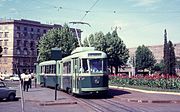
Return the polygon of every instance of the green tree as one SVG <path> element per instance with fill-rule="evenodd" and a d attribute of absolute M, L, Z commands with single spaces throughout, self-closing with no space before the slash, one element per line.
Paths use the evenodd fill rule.
<path fill-rule="evenodd" d="M 51 48 L 57 47 L 61 49 L 62 57 L 69 56 L 73 49 L 74 49 L 78 46 L 78 42 L 77 38 L 75 38 L 70 30 L 70 29 L 66 24 L 61 28 L 49 30 L 43 37 L 42 36 L 39 42 L 38 46 L 40 57 L 40 61 L 43 61 L 50 60 L 51 54 Z"/>
<path fill-rule="evenodd" d="M 176 65 L 176 59 L 174 49 L 173 43 L 171 41 L 167 42 L 167 33 L 165 28 L 164 35 L 164 68 L 163 72 L 166 76 L 167 74 L 172 75 L 176 75 L 175 67 Z"/>
<path fill-rule="evenodd" d="M 164 33 L 164 58 L 163 56 L 164 62 L 164 68 L 163 72 L 164 74 L 168 74 L 168 68 L 169 70 L 168 65 L 169 65 L 168 62 L 169 64 L 168 58 L 169 52 L 168 48 L 169 50 L 167 40 L 167 33 L 165 28 Z"/>
<path fill-rule="evenodd" d="M 156 63 L 152 69 L 155 73 L 156 72 L 163 73 L 163 69 L 165 65 L 164 66 L 163 59 L 160 63 Z"/>
<path fill-rule="evenodd" d="M 141 70 L 145 71 L 144 70 L 146 69 L 151 70 L 156 62 L 156 61 L 153 54 L 148 47 L 147 47 L 143 45 L 141 46 L 139 46 L 136 51 L 136 69 Z"/>
<path fill-rule="evenodd" d="M 89 39 L 89 43 L 98 50 L 100 50 L 106 53 L 107 55 L 109 64 L 111 68 L 111 72 L 112 71 L 112 67 L 114 66 L 116 71 L 115 72 L 116 75 L 118 71 L 119 70 L 117 69 L 123 65 L 125 65 L 129 57 L 129 52 L 127 48 L 126 47 L 126 46 L 118 35 L 116 30 L 115 30 L 111 33 L 113 34 L 109 33 L 108 32 L 105 36 L 102 32 L 100 32 L 93 34 L 95 35 L 91 34 L 88 39 L 87 37 L 84 41 L 84 45 L 87 46 L 88 46 L 88 41 Z"/>
<path fill-rule="evenodd" d="M 2 57 L 2 54 L 1 54 L 3 50 L 1 45 L 0 47 L 0 57 Z"/>
<path fill-rule="evenodd" d="M 168 57 L 168 74 L 171 75 L 176 75 L 175 67 L 176 65 L 176 59 L 174 49 L 174 47 L 171 41 L 168 42 L 168 49 L 169 47 L 168 51 L 169 49 L 168 54 L 169 52 Z"/>

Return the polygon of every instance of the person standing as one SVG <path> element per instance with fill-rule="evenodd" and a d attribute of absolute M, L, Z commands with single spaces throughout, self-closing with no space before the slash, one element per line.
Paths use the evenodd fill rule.
<path fill-rule="evenodd" d="M 26 72 L 23 80 L 24 84 L 23 87 L 24 85 L 24 92 L 26 90 L 28 93 L 29 85 L 29 81 L 30 77 L 28 73 Z"/>
<path fill-rule="evenodd" d="M 20 76 L 21 84 L 22 88 L 24 85 L 24 81 L 25 73 L 23 72 Z"/>
<path fill-rule="evenodd" d="M 33 78 L 32 74 L 33 73 L 29 74 L 29 88 L 33 87 L 32 86 L 32 76 Z"/>

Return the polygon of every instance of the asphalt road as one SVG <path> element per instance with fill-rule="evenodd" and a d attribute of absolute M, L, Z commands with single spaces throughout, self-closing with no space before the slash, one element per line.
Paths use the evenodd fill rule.
<path fill-rule="evenodd" d="M 138 102 L 129 102 L 126 100 L 122 100 L 122 98 L 124 98 L 129 95 L 133 94 L 138 95 L 142 95 L 142 94 L 137 94 L 137 92 L 121 90 L 118 90 L 110 89 L 109 93 L 109 97 L 105 98 L 97 96 L 88 96 L 82 97 L 78 96 L 78 97 L 71 96 L 63 92 L 59 91 L 58 92 L 59 97 L 69 99 L 69 100 L 77 102 L 77 104 L 55 105 L 51 105 L 43 106 L 38 104 L 41 102 L 37 102 L 36 98 L 37 99 L 54 98 L 52 97 L 55 90 L 43 88 L 39 88 L 37 89 L 33 87 L 33 88 L 29 90 L 29 92 L 24 93 L 26 97 L 30 97 L 27 95 L 31 95 L 30 99 L 32 98 L 32 100 L 26 100 L 25 99 L 24 108 L 24 112 L 58 112 L 56 111 L 63 112 L 180 112 L 180 103 L 150 103 L 144 102 L 146 103 Z M 17 100 L 19 101 L 10 101 L 12 102 L 6 101 L 0 102 L 0 112 L 22 112 L 21 106 L 21 100 Z M 16 88 L 18 91 L 19 87 L 19 82 L 7 81 L 6 82 L 7 85 Z M 152 96 L 149 94 L 144 93 L 143 92 L 143 97 L 154 97 L 153 93 Z M 138 96 L 136 97 L 140 97 L 142 96 Z M 48 94 L 53 94 L 51 95 Z M 172 96 L 175 97 L 177 96 Z"/>

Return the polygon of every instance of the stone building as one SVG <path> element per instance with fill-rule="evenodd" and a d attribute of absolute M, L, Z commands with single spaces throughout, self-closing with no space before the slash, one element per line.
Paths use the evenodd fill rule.
<path fill-rule="evenodd" d="M 164 53 L 163 55 L 164 45 L 155 45 L 153 46 L 147 46 L 152 52 L 154 56 L 157 61 L 158 64 L 162 59 L 163 61 L 163 57 Z M 174 43 L 174 49 L 175 47 L 174 51 L 175 51 L 176 58 L 180 58 L 180 43 Z M 138 47 L 133 47 L 135 48 L 129 48 L 129 51 L 130 57 L 134 57 L 135 56 L 135 52 L 137 48 Z"/>
<path fill-rule="evenodd" d="M 37 57 L 37 44 L 41 36 L 46 33 L 49 29 L 62 27 L 61 25 L 53 24 L 55 25 L 43 24 L 37 21 L 26 20 L 24 19 L 19 20 L 5 19 L 7 20 L 0 19 L 0 46 L 2 46 L 3 50 L 2 56 L 0 59 L 0 74 L 15 74 L 23 72 L 23 70 L 26 70 L 30 72 L 34 72 L 35 67 L 34 66 L 35 61 L 36 63 Z M 81 37 L 81 30 L 79 29 L 77 29 L 79 37 Z M 72 31 L 75 36 L 75 29 L 71 28 Z"/>
<path fill-rule="evenodd" d="M 157 63 L 159 63 L 163 60 L 164 52 L 163 54 L 164 50 L 164 45 L 156 45 L 152 46 L 147 46 L 152 52 L 154 56 L 157 61 Z M 180 61 L 180 43 L 173 43 L 174 47 L 175 55 L 177 60 Z M 130 59 L 135 59 L 135 52 L 137 48 L 138 47 L 133 47 L 135 48 L 129 48 L 129 51 Z M 177 65 L 176 70 L 177 74 L 179 74 L 180 76 L 180 67 L 178 66 Z M 126 71 L 128 71 L 127 68 Z M 131 71 L 130 69 L 129 71 Z"/>

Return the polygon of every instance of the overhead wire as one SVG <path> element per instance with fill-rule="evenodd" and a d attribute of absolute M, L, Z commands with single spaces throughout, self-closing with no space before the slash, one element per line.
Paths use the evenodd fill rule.
<path fill-rule="evenodd" d="M 79 20 L 82 21 L 87 15 L 94 7 L 99 1 L 100 0 L 96 0 L 94 4 L 86 11 L 85 12 L 84 16 Z"/>

